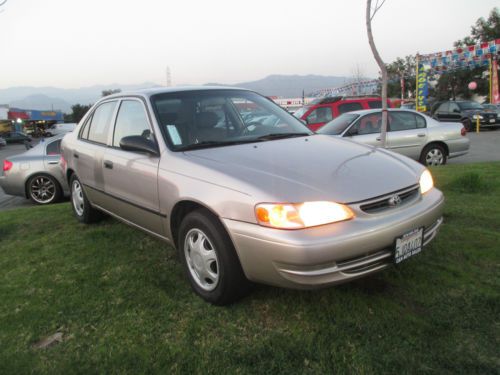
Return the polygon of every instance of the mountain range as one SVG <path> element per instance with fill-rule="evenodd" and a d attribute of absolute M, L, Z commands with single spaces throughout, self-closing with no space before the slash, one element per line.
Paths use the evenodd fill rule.
<path fill-rule="evenodd" d="M 16 108 L 40 110 L 46 110 L 51 109 L 60 110 L 66 113 L 71 112 L 71 106 L 75 104 L 90 104 L 100 99 L 102 90 L 117 89 L 126 91 L 144 88 L 157 87 L 161 86 L 152 82 L 146 82 L 141 84 L 129 85 L 116 84 L 104 85 L 97 85 L 75 89 L 67 89 L 52 87 L 13 87 L 0 90 L 0 104 L 7 104 L 11 107 Z M 237 83 L 233 85 L 209 83 L 205 85 L 232 86 L 246 88 L 256 91 L 267 96 L 294 97 L 301 97 L 303 92 L 307 95 L 314 91 L 325 88 L 339 86 L 350 81 L 349 77 L 311 75 L 301 76 L 297 75 L 271 75 L 260 80 Z"/>

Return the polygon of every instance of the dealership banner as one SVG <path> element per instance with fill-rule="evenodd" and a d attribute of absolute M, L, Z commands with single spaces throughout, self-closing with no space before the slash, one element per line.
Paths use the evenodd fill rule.
<path fill-rule="evenodd" d="M 490 102 L 493 104 L 499 104 L 500 102 L 499 84 L 498 73 L 498 62 L 496 59 L 492 61 L 491 68 L 491 93 Z"/>
<path fill-rule="evenodd" d="M 416 107 L 416 111 L 423 112 L 427 111 L 428 84 L 427 73 L 426 68 L 423 63 L 417 61 L 417 84 Z"/>

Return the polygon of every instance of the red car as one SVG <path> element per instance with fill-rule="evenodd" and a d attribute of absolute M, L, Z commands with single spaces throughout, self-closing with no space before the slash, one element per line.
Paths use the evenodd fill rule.
<path fill-rule="evenodd" d="M 370 109 L 381 108 L 381 97 L 346 97 L 338 96 L 336 97 L 327 97 L 316 99 L 308 105 L 301 108 L 294 113 L 294 116 L 305 121 L 307 125 L 311 130 L 316 131 L 328 122 L 340 115 L 347 112 L 355 111 L 365 109 Z M 388 107 L 391 108 L 393 107 L 392 103 L 388 99 Z"/>

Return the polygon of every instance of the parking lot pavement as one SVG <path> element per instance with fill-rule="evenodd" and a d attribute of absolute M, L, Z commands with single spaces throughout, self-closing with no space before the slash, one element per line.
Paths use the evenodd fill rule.
<path fill-rule="evenodd" d="M 22 197 L 18 197 L 5 194 L 3 190 L 0 187 L 0 211 L 12 208 L 27 206 L 33 206 L 34 204 L 32 201 Z M 26 151 L 24 144 L 7 144 L 9 145 L 0 148 L 0 166 L 3 166 L 3 160 L 11 156 L 22 153 Z M 31 145 L 35 146 L 38 142 L 34 140 Z M 0 174 L 3 173 L 0 168 Z"/>
<path fill-rule="evenodd" d="M 496 130 L 483 130 L 478 134 L 474 132 L 468 133 L 467 136 L 471 141 L 469 154 L 448 160 L 450 164 L 459 164 L 494 161 L 500 161 L 500 129 Z"/>

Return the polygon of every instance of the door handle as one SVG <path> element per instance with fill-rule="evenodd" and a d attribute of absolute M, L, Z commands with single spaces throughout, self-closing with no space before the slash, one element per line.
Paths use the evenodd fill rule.
<path fill-rule="evenodd" d="M 377 137 L 376 140 L 377 141 L 381 141 L 381 137 Z"/>
<path fill-rule="evenodd" d="M 79 158 L 79 155 L 76 153 L 73 154 L 74 158 Z"/>
<path fill-rule="evenodd" d="M 105 168 L 112 169 L 113 167 L 113 163 L 110 161 L 104 161 L 104 164 Z"/>
<path fill-rule="evenodd" d="M 59 161 L 49 161 L 48 164 L 59 164 Z"/>
<path fill-rule="evenodd" d="M 417 134 L 418 137 L 425 137 L 425 134 L 421 133 Z"/>

